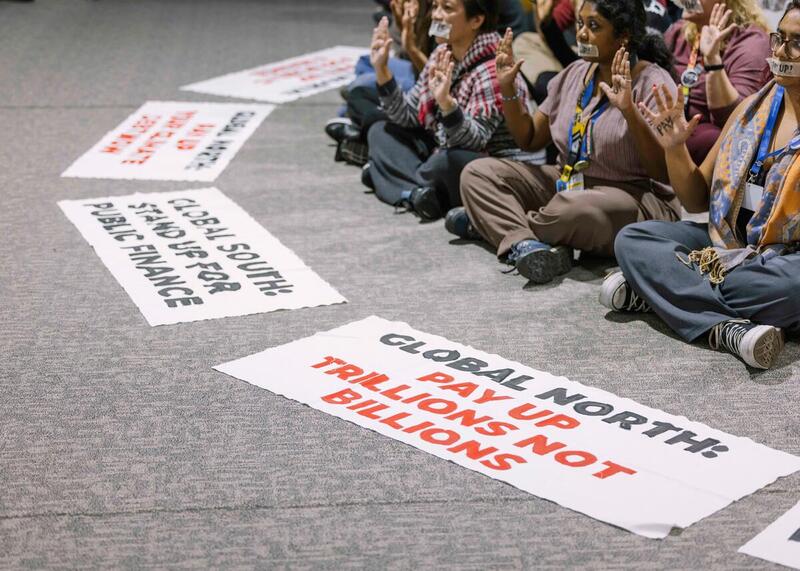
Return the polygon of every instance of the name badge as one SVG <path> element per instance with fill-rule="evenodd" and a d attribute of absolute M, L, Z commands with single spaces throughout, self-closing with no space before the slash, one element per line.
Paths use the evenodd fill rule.
<path fill-rule="evenodd" d="M 574 173 L 570 178 L 568 182 L 564 182 L 559 179 L 556 184 L 556 188 L 558 192 L 571 191 L 582 191 L 585 189 L 584 182 L 584 178 L 583 174 L 579 173 Z"/>
<path fill-rule="evenodd" d="M 744 198 L 741 207 L 755 212 L 760 204 L 763 196 L 764 187 L 751 183 L 747 183 Z"/>

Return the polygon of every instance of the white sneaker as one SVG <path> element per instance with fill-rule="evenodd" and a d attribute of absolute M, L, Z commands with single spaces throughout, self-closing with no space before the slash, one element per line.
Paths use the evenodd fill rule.
<path fill-rule="evenodd" d="M 650 312 L 652 311 L 649 305 L 646 301 L 633 291 L 626 280 L 622 272 L 618 271 L 610 274 L 606 277 L 601 287 L 599 298 L 599 302 L 607 308 L 617 312 Z"/>
<path fill-rule="evenodd" d="M 773 326 L 763 325 L 757 325 L 745 319 L 733 319 L 721 323 L 713 327 L 709 333 L 708 341 L 711 348 L 717 350 L 721 348 L 741 358 L 745 363 L 754 368 L 769 369 L 784 347 L 784 336 L 781 329 Z"/>

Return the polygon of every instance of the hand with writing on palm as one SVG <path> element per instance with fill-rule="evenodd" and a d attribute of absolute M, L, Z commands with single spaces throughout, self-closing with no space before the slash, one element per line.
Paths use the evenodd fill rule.
<path fill-rule="evenodd" d="M 653 112 L 642 102 L 637 103 L 641 113 L 648 122 L 657 141 L 664 150 L 672 149 L 684 144 L 694 131 L 701 119 L 701 115 L 696 115 L 687 123 L 684 113 L 684 98 L 683 91 L 679 89 L 677 98 L 674 99 L 666 85 L 662 84 L 660 88 L 653 86 L 653 94 L 658 112 Z"/>
<path fill-rule="evenodd" d="M 511 29 L 507 28 L 505 33 L 498 45 L 495 59 L 496 75 L 502 91 L 506 93 L 516 92 L 515 80 L 524 60 L 515 61 L 512 45 L 513 41 L 513 33 Z"/>
<path fill-rule="evenodd" d="M 388 63 L 390 48 L 392 41 L 389 36 L 388 27 L 388 19 L 383 17 L 373 32 L 370 50 L 370 62 L 376 71 L 386 71 L 388 74 Z"/>
<path fill-rule="evenodd" d="M 611 105 L 617 108 L 624 114 L 633 109 L 632 80 L 629 51 L 624 46 L 619 48 L 614 57 L 612 64 L 612 87 L 604 82 L 600 82 L 600 88 L 608 99 Z"/>
<path fill-rule="evenodd" d="M 449 49 L 443 48 L 436 51 L 434 62 L 429 72 L 428 82 L 428 86 L 436 101 L 440 109 L 445 113 L 449 112 L 456 105 L 455 101 L 450 94 L 454 64 L 451 53 Z"/>
<path fill-rule="evenodd" d="M 734 23 L 728 25 L 732 16 L 732 11 L 726 8 L 725 3 L 717 3 L 713 7 L 709 22 L 701 31 L 699 49 L 704 58 L 705 64 L 715 65 L 721 63 L 721 51 L 724 44 L 738 26 Z"/>

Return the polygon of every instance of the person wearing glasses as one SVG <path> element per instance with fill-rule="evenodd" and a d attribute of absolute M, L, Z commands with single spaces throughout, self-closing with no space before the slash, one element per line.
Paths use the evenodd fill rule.
<path fill-rule="evenodd" d="M 681 91 L 675 99 L 666 89 L 657 99 L 657 113 L 642 109 L 666 155 L 670 181 L 685 208 L 691 212 L 709 211 L 709 224 L 687 222 L 671 223 L 652 221 L 628 226 L 617 237 L 615 248 L 621 271 L 610 275 L 601 286 L 600 302 L 614 311 L 654 311 L 667 325 L 689 343 L 706 334 L 711 347 L 735 354 L 752 367 L 769 369 L 784 346 L 784 332 L 800 333 L 800 128 L 800 0 L 791 0 L 777 30 L 769 36 L 773 54 L 769 62 L 774 79 L 754 95 L 741 102 L 724 127 L 721 137 L 699 167 L 692 159 L 686 143 L 700 121 L 699 114 L 686 121 Z"/>
<path fill-rule="evenodd" d="M 387 64 L 391 43 L 385 18 L 374 31 L 370 56 L 375 69 L 380 100 L 389 121 L 374 122 L 367 135 L 369 154 L 362 175 L 362 182 L 374 190 L 377 197 L 384 202 L 413 212 L 424 220 L 436 220 L 452 205 L 460 205 L 459 176 L 465 165 L 476 158 L 487 155 L 525 157 L 504 125 L 495 67 L 495 54 L 500 37 L 495 30 L 498 16 L 498 0 L 433 0 L 430 31 L 439 45 L 431 54 L 416 83 L 406 95 L 402 93 Z M 525 92 L 524 82 L 519 78 L 516 87 Z"/>
<path fill-rule="evenodd" d="M 579 10 L 577 39 L 581 57 L 549 82 L 547 98 L 532 115 L 528 113 L 524 92 L 516 91 L 514 82 L 524 61 L 514 59 L 510 30 L 498 50 L 497 69 L 506 122 L 520 148 L 536 152 L 553 142 L 558 150 L 558 166 L 525 164 L 508 159 L 484 158 L 468 164 L 461 177 L 461 193 L 465 208 L 449 211 L 446 221 L 447 230 L 463 238 L 482 237 L 496 249 L 497 256 L 533 283 L 545 283 L 570 270 L 574 248 L 605 256 L 612 256 L 614 236 L 625 224 L 648 219 L 679 220 L 680 207 L 666 180 L 664 153 L 632 101 L 647 96 L 653 83 L 666 84 L 673 92 L 677 89 L 668 70 L 672 58 L 660 35 L 646 33 L 646 14 L 641 0 L 586 0 Z"/>
<path fill-rule="evenodd" d="M 698 114 L 703 118 L 687 143 L 693 161 L 701 163 L 720 135 L 721 129 L 734 109 L 743 99 L 759 90 L 770 79 L 766 59 L 769 55 L 768 27 L 762 11 L 753 0 L 675 0 L 683 9 L 682 19 L 671 26 L 665 34 L 665 41 L 675 57 L 675 68 L 684 94 L 687 118 Z"/>

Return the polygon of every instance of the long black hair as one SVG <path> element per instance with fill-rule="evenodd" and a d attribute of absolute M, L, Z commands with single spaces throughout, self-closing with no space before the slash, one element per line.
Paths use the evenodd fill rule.
<path fill-rule="evenodd" d="M 661 34 L 649 32 L 647 26 L 647 17 L 642 0 L 585 0 L 592 3 L 600 14 L 612 24 L 615 35 L 619 36 L 627 34 L 629 38 L 628 43 L 628 51 L 639 58 L 653 62 L 673 74 L 673 55 L 667 46 Z M 800 2 L 800 0 L 793 0 L 793 2 Z"/>

